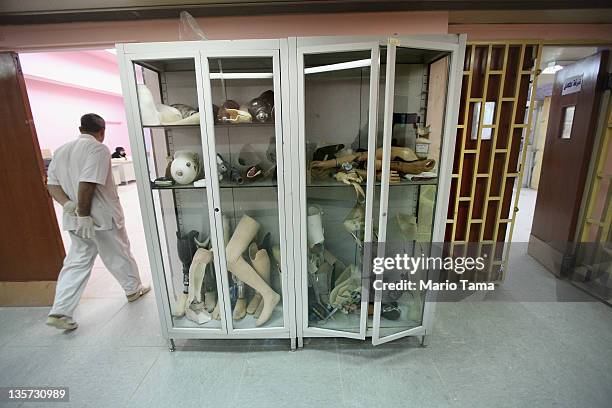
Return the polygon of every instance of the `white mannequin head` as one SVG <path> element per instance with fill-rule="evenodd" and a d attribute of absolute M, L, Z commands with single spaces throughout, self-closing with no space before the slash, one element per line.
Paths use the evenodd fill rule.
<path fill-rule="evenodd" d="M 200 165 L 197 154 L 192 151 L 178 151 L 174 154 L 174 158 L 171 164 L 171 177 L 179 184 L 189 184 L 195 181 L 200 172 Z"/>

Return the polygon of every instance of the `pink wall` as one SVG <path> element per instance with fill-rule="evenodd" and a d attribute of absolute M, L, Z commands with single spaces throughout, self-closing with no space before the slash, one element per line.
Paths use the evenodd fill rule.
<path fill-rule="evenodd" d="M 95 51 L 65 52 L 49 52 L 19 53 L 20 62 L 24 75 L 72 85 L 86 89 L 94 90 L 115 95 L 121 95 L 121 88 L 118 64 L 115 55 L 102 50 Z"/>
<path fill-rule="evenodd" d="M 114 91 L 115 82 L 119 82 L 117 65 L 112 55 L 108 58 L 105 51 L 98 51 L 101 56 L 87 52 L 75 52 L 20 54 L 29 99 L 41 149 L 48 148 L 54 150 L 62 144 L 77 136 L 80 117 L 85 113 L 94 112 L 105 118 L 107 125 L 105 144 L 113 151 L 115 146 L 123 146 L 130 153 L 129 140 L 122 95 Z"/>
<path fill-rule="evenodd" d="M 79 133 L 78 129 L 80 117 L 85 113 L 94 112 L 102 116 L 107 122 L 106 138 L 104 143 L 113 151 L 115 146 L 124 146 L 129 153 L 129 140 L 122 98 L 36 80 L 26 79 L 26 86 L 41 150 L 46 147 L 54 150 L 62 144 L 76 137 Z"/>

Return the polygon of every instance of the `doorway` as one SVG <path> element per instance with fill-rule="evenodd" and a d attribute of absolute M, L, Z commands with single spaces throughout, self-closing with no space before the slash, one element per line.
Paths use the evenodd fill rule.
<path fill-rule="evenodd" d="M 523 176 L 518 199 L 515 230 L 512 236 L 513 248 L 524 255 L 528 254 L 557 276 L 567 275 L 562 271 L 570 265 L 575 254 L 575 244 L 579 242 L 584 224 L 584 215 L 602 139 L 602 120 L 607 125 L 608 97 L 609 91 L 605 91 L 610 64 L 608 46 L 543 46 L 540 72 L 535 93 L 533 124 L 526 148 Z"/>
<path fill-rule="evenodd" d="M 37 136 L 46 171 L 56 149 L 77 137 L 80 118 L 83 114 L 92 112 L 100 115 L 106 120 L 106 138 L 104 142 L 113 154 L 119 147 L 124 149 L 126 158 L 112 159 L 112 173 L 124 211 L 126 227 L 134 256 L 138 264 L 143 282 L 150 282 L 151 278 L 133 165 L 117 60 L 114 49 L 91 49 L 89 50 L 34 52 L 20 53 L 19 57 Z M 100 298 L 126 296 L 98 257 L 83 297 Z M 54 201 L 54 209 L 61 230 L 62 207 Z M 67 231 L 61 231 L 63 243 L 67 253 L 70 245 L 70 239 Z"/>

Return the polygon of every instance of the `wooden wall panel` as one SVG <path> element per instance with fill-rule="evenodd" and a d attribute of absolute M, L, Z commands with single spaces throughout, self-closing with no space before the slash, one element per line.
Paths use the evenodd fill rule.
<path fill-rule="evenodd" d="M 484 280 L 499 281 L 504 279 L 503 271 L 507 261 L 508 247 L 504 242 L 510 242 L 514 220 L 513 190 L 520 184 L 521 170 L 525 152 L 522 142 L 530 125 L 532 103 L 528 104 L 531 88 L 537 79 L 541 47 L 539 43 L 511 42 L 474 43 L 467 44 L 453 171 L 453 183 L 450 197 L 446 233 L 446 241 L 467 251 L 469 246 L 477 248 L 479 257 L 486 253 L 489 260 L 487 272 L 475 278 Z M 485 112 L 487 104 L 492 107 L 489 119 Z M 451 249 L 452 253 L 459 254 L 455 249 Z"/>
<path fill-rule="evenodd" d="M 44 281 L 56 281 L 65 253 L 52 202 L 45 185 L 45 173 L 22 73 L 17 55 L 13 53 L 0 53 L 0 226 L 0 281 L 11 282 Z"/>

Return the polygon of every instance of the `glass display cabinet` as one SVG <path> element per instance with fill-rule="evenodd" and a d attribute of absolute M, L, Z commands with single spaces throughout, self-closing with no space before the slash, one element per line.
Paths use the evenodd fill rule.
<path fill-rule="evenodd" d="M 371 266 L 374 257 L 393 256 L 398 253 L 416 256 L 426 253 L 434 242 L 442 243 L 450 184 L 455 131 L 465 38 L 454 36 L 439 40 L 350 38 L 316 38 L 296 39 L 297 107 L 300 118 L 296 151 L 300 157 L 300 170 L 296 180 L 299 187 L 299 198 L 295 210 L 302 227 L 296 261 L 300 269 L 297 321 L 299 345 L 305 336 L 362 338 L 371 337 L 374 345 L 406 336 L 422 336 L 423 342 L 431 326 L 434 303 L 427 301 L 431 295 L 417 290 L 382 294 L 372 288 Z M 397 280 L 397 275 L 388 271 L 378 277 L 384 282 Z M 428 279 L 429 270 L 418 270 L 413 278 Z"/>
<path fill-rule="evenodd" d="M 446 220 L 465 37 L 451 35 L 425 38 L 322 37 L 257 40 L 119 44 L 117 50 L 140 201 L 156 297 L 163 333 L 174 348 L 173 339 L 202 338 L 289 338 L 293 349 L 307 336 L 366 338 L 377 344 L 408 335 L 424 336 L 430 331 L 434 303 L 427 292 L 397 292 L 391 299 L 372 289 L 372 259 L 397 251 L 418 257 L 433 242 L 442 242 Z M 388 282 L 397 278 L 391 271 L 377 276 Z M 421 269 L 416 276 L 426 279 L 431 271 Z"/>
<path fill-rule="evenodd" d="M 281 60 L 286 64 L 287 56 L 286 43 L 279 40 L 225 41 L 131 44 L 117 45 L 130 132 L 130 140 L 136 163 L 137 181 L 157 302 L 164 334 L 174 349 L 173 340 L 183 338 L 290 338 L 295 349 L 293 272 L 287 264 L 286 214 L 285 201 L 285 175 L 291 172 L 284 169 L 282 95 L 289 93 L 281 89 Z"/>

